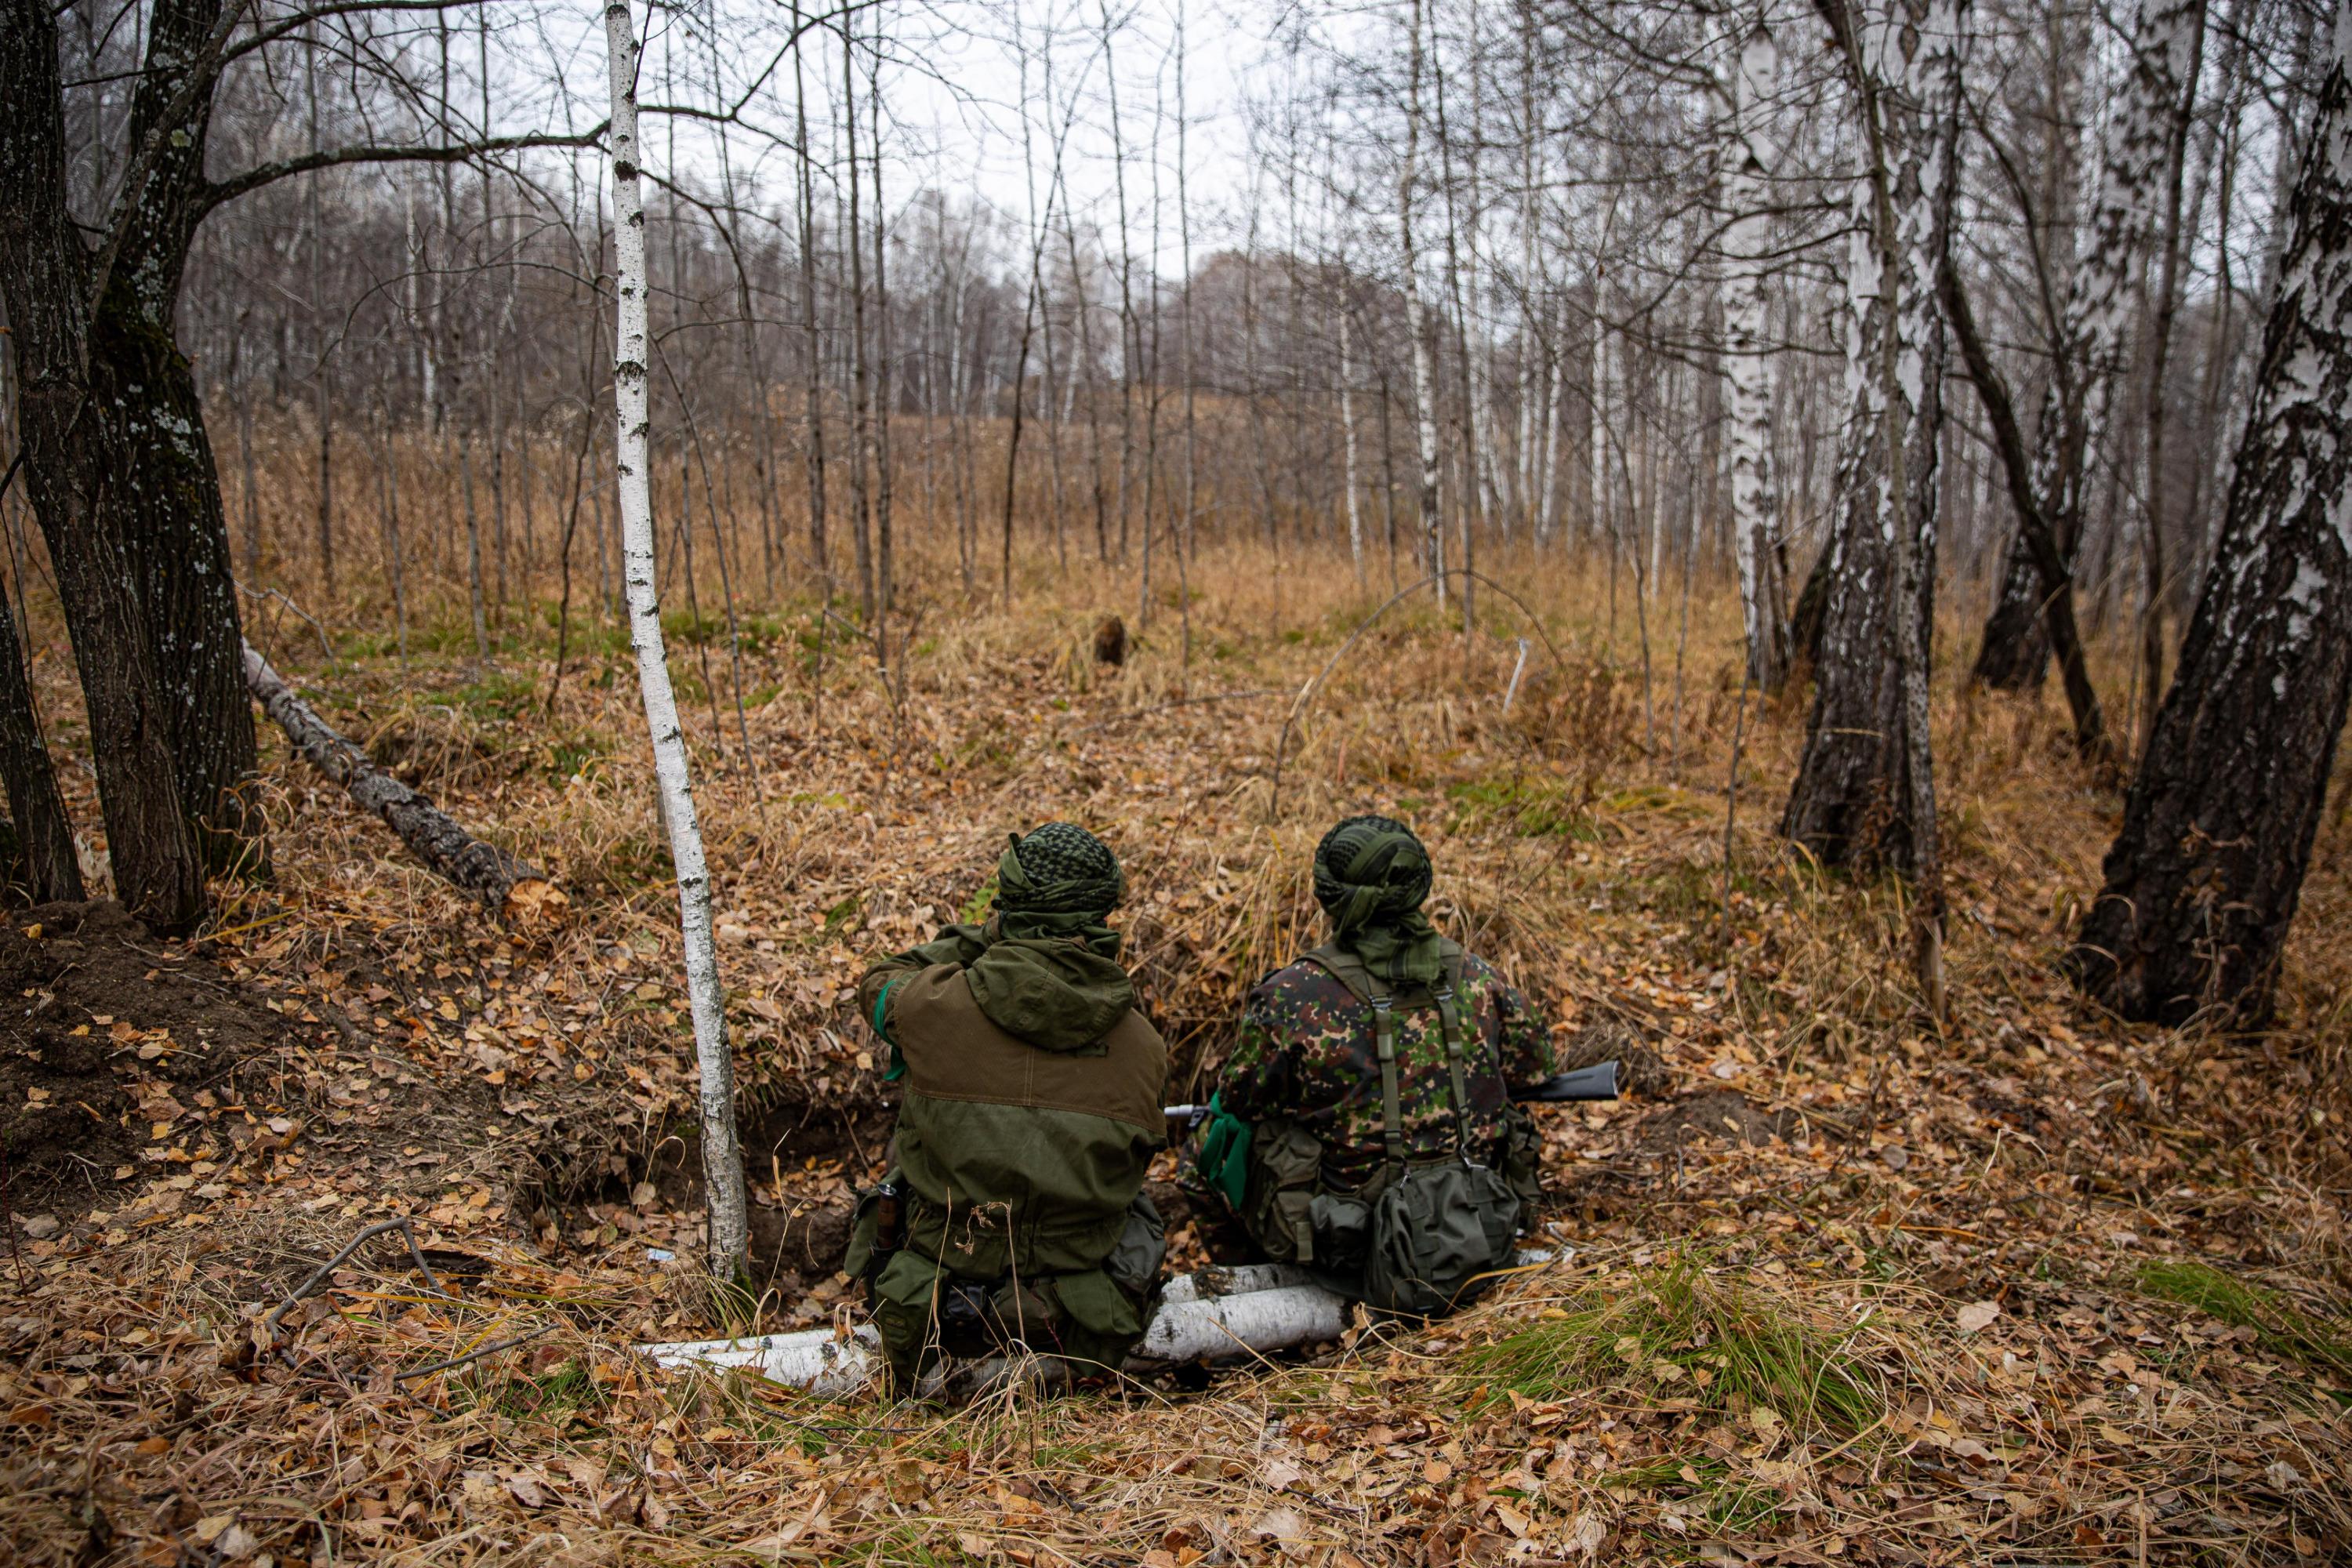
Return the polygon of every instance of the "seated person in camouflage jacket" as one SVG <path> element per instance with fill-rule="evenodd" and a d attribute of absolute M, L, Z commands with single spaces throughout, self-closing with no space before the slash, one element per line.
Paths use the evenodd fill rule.
<path fill-rule="evenodd" d="M 1510 1090 L 1541 1081 L 1553 1068 L 1546 1019 L 1486 963 L 1438 933 L 1422 909 L 1433 878 L 1425 846 L 1401 822 L 1362 815 L 1339 822 L 1317 847 L 1314 890 L 1331 924 L 1328 942 L 1261 981 L 1251 993 L 1199 1147 L 1199 1173 L 1235 1210 L 1257 1249 L 1275 1260 L 1298 1263 L 1381 1309 L 1425 1315 L 1461 1303 L 1508 1264 L 1524 1205 L 1536 1195 L 1539 1137 Z"/>
<path fill-rule="evenodd" d="M 858 986 L 862 1015 L 892 1050 L 888 1077 L 903 1087 L 889 1180 L 862 1200 L 847 1263 L 871 1288 L 874 1316 L 899 1392 L 909 1394 L 940 1353 L 977 1358 L 1020 1347 L 1056 1358 L 1080 1379 L 1116 1373 L 1153 1306 L 1164 1247 L 1160 1220 L 1140 1191 L 1147 1164 L 1166 1137 L 1161 1108 L 1168 1055 L 1160 1036 L 1136 1008 L 1130 978 L 1116 960 L 1120 938 L 1103 923 L 1122 895 L 1124 879 L 1110 849 L 1081 827 L 1056 822 L 1013 840 L 1000 858 L 992 916 L 984 924 L 950 926 L 935 940 L 877 963 Z"/>

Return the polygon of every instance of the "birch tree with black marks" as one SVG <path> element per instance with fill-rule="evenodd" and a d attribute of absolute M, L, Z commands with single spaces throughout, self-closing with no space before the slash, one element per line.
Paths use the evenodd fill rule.
<path fill-rule="evenodd" d="M 2068 579 L 2046 578 L 2023 531 L 2012 535 L 1973 668 L 1973 679 L 2000 689 L 2024 689 L 2041 683 L 2051 650 L 2042 616 L 2053 597 L 2073 592 L 2071 578 L 2084 533 L 2093 463 L 2109 436 L 2117 384 L 2129 365 L 2132 330 L 2143 296 L 2139 286 L 2157 224 L 2173 128 L 2191 85 L 2187 79 L 2201 31 L 2205 0 L 2145 0 L 2138 14 L 2119 100 L 2103 132 L 2095 186 L 2076 264 L 2065 281 L 2034 438 L 2031 486 Z"/>
<path fill-rule="evenodd" d="M 1865 149 L 1865 168 L 1856 183 L 1849 280 L 1849 420 L 1816 688 L 1800 771 L 1783 816 L 1782 831 L 1827 865 L 1887 866 L 1913 879 L 1917 967 L 1933 1010 L 1941 1011 L 1940 870 L 1927 711 L 1946 331 L 1934 279 L 1954 209 L 1957 142 L 1969 11 L 1967 0 L 1908 0 L 1850 10 L 1839 0 L 1822 5 L 1843 58 Z"/>
<path fill-rule="evenodd" d="M 745 1272 L 749 1238 L 747 1195 L 735 1122 L 733 1069 L 713 935 L 710 883 L 693 795 L 685 739 L 669 676 L 655 574 L 656 549 L 649 480 L 647 275 L 636 100 L 638 48 L 627 0 L 611 0 L 605 14 L 612 114 L 610 135 L 617 321 L 614 373 L 617 426 L 616 469 L 630 627 L 659 793 L 677 886 L 689 1002 L 698 1061 L 709 1270 L 730 1281 Z"/>
<path fill-rule="evenodd" d="M 2289 236 L 2265 331 L 2255 393 L 2238 447 L 2224 521 L 2183 647 L 2127 799 L 2122 828 L 2105 859 L 2104 885 L 2075 936 L 2068 964 L 2084 990 L 2126 1017 L 2177 1024 L 2201 1016 L 2257 1027 L 2273 1015 L 2281 955 L 2308 866 L 2352 687 L 2352 15 L 2339 10 L 2318 113 L 2284 216 Z"/>
<path fill-rule="evenodd" d="M 1786 588 L 1779 565 L 1779 490 L 1772 466 L 1773 378 L 1767 280 L 1771 244 L 1769 174 L 1773 160 L 1769 117 L 1780 67 L 1768 10 L 1751 15 L 1735 12 L 1727 20 L 1717 84 L 1725 100 L 1726 142 L 1720 181 L 1725 220 L 1722 301 L 1732 525 L 1749 678 L 1768 697 L 1781 689 L 1789 668 Z"/>

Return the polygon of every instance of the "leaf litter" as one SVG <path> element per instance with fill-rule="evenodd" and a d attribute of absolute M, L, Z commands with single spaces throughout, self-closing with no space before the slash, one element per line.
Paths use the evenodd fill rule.
<path fill-rule="evenodd" d="M 471 825 L 525 848 L 576 895 L 558 922 L 499 931 L 410 865 L 320 780 L 273 760 L 274 880 L 232 892 L 207 938 L 168 945 L 122 924 L 105 942 L 160 956 L 62 1022 L 62 1049 L 8 1022 L 10 1127 L 53 1128 L 69 1090 L 106 1170 L 44 1157 L 9 1196 L 12 1260 L 0 1264 L 0 1543 L 24 1563 L 908 1562 L 1376 1564 L 1636 1560 L 1795 1563 L 2329 1561 L 2348 1551 L 2342 1043 L 2327 1024 L 2347 979 L 2343 814 L 2325 825 L 2273 1037 L 2119 1027 L 2080 1008 L 2050 973 L 2068 899 L 2089 886 L 2114 805 L 2074 783 L 2050 712 L 1979 700 L 1938 710 L 1953 903 L 1950 1019 L 1927 1019 L 1904 975 L 1902 889 L 1783 861 L 1760 824 L 1802 732 L 1793 706 L 1750 719 L 1730 874 L 1722 864 L 1724 777 L 1739 683 L 1729 658 L 1697 687 L 1672 757 L 1643 753 L 1639 685 L 1590 624 L 1552 628 L 1566 656 L 1498 711 L 1510 650 L 1403 616 L 1363 637 L 1298 727 L 1271 825 L 1267 782 L 1286 698 L 1195 703 L 1204 692 L 1297 690 L 1361 614 L 1344 588 L 1257 574 L 1193 608 L 1204 656 L 1189 676 L 1159 633 L 1115 676 L 1084 660 L 1085 616 L 1040 605 L 955 621 L 890 681 L 778 638 L 751 721 L 764 791 L 729 733 L 699 736 L 699 791 L 720 884 L 719 926 L 767 1267 L 757 1308 L 712 1298 L 698 1276 L 690 1067 L 660 830 L 635 771 L 627 681 L 572 678 L 542 723 L 482 711 L 459 668 L 431 676 L 345 662 L 322 698 Z M 1633 1099 L 1546 1112 L 1549 1233 L 1575 1254 L 1426 1329 L 1370 1323 L 1296 1359 L 1043 1405 L 1009 1397 L 967 1412 L 816 1402 L 751 1377 L 659 1377 L 627 1350 L 643 1338 L 856 1320 L 822 1226 L 877 1168 L 887 1110 L 848 994 L 861 961 L 983 907 L 989 847 L 1006 827 L 1066 815 L 1106 830 L 1130 870 L 1125 925 L 1146 1005 L 1177 1045 L 1179 1098 L 1200 1087 L 1243 990 L 1313 933 L 1306 853 L 1329 816 L 1365 805 L 1411 816 L 1439 858 L 1438 918 L 1554 1005 L 1564 1059 L 1635 1055 Z M 433 1278 L 380 1236 L 265 1328 L 289 1291 L 367 1224 L 409 1219 Z M 169 973 L 199 976 L 235 1031 L 143 1000 Z M 201 1027 L 226 1037 L 220 1089 L 173 1079 Z M 0 940 L 31 951 L 58 927 L 26 910 Z M 6 970 L 27 1006 L 71 986 Z M 1181 1263 L 1206 1258 L 1209 1226 L 1176 1232 Z"/>

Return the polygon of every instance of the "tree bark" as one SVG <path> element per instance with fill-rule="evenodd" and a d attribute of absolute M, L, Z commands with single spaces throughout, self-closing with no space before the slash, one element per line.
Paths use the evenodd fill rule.
<path fill-rule="evenodd" d="M 1414 229 L 1413 201 L 1422 118 L 1421 91 L 1423 51 L 1421 0 L 1413 0 L 1410 11 L 1410 78 L 1406 142 L 1398 180 L 1399 226 L 1402 256 L 1402 282 L 1407 310 L 1406 331 L 1411 342 L 1413 403 L 1420 472 L 1419 495 L 1424 571 L 1433 579 L 1441 609 L 1446 597 L 1435 375 L 1418 274 Z"/>
<path fill-rule="evenodd" d="M 2224 522 L 2183 648 L 2127 800 L 2123 827 L 2105 858 L 2104 889 L 2077 933 L 2068 964 L 2081 988 L 2127 1017 L 2177 1024 L 2201 1015 L 2257 1027 L 2273 1014 L 2281 954 L 2307 866 L 2352 689 L 2352 449 L 2344 440 L 2352 412 L 2352 31 L 2339 16 L 2332 59 L 2287 216 L 2290 235 L 2265 334 L 2255 395 L 2237 452 Z"/>
<path fill-rule="evenodd" d="M 171 123 L 191 70 L 205 68 L 205 45 L 221 23 L 220 0 L 163 0 L 153 12 L 145 64 L 132 99 L 129 142 L 134 156 L 152 146 L 153 164 L 137 197 L 121 216 L 124 234 L 91 326 L 90 382 L 94 397 L 119 409 L 130 466 L 121 470 L 117 503 L 140 599 L 182 807 L 207 867 L 216 873 L 253 866 L 262 825 L 245 795 L 256 764 L 256 736 L 240 660 L 244 642 L 232 564 L 233 553 L 215 461 L 191 365 L 175 342 L 174 321 L 181 281 L 195 233 L 211 203 L 202 167 L 213 95 L 209 86 L 189 95 L 185 110 Z"/>
<path fill-rule="evenodd" d="M 2116 384 L 2127 363 L 2137 279 L 2155 226 L 2172 121 L 2184 97 L 2194 38 L 2200 36 L 2204 0 L 2142 0 L 2121 103 L 2105 129 L 2086 247 L 2070 279 L 2056 331 L 2052 374 L 2045 384 L 2033 460 L 2034 492 L 2070 576 L 2083 533 L 2090 462 L 2108 429 Z M 2005 555 L 1999 591 L 1988 618 L 1971 679 L 1996 689 L 2021 690 L 2040 685 L 2051 650 L 2043 626 L 2042 579 L 2022 533 L 2013 536 Z"/>
<path fill-rule="evenodd" d="M 826 500 L 823 417 L 822 340 L 817 316 L 813 173 L 800 50 L 793 49 L 797 146 L 795 162 L 798 235 L 798 283 L 803 313 L 804 368 L 803 392 L 805 477 L 808 495 L 808 541 L 812 566 L 818 580 L 823 607 L 830 608 L 835 585 L 826 544 Z M 794 0 L 791 15 L 795 35 L 802 26 L 798 0 Z"/>
<path fill-rule="evenodd" d="M 1939 871 L 1927 720 L 1927 659 L 1932 625 L 1941 392 L 1948 347 L 1934 274 L 1952 214 L 1960 73 L 1969 15 L 1966 0 L 1904 0 L 1857 18 L 1833 8 L 1873 155 L 1857 189 L 1848 278 L 1850 414 L 1839 485 L 1840 516 L 1829 562 L 1815 692 L 1804 751 L 1780 829 L 1826 865 L 1886 865 L 1917 881 L 1923 931 L 1937 917 Z"/>
<path fill-rule="evenodd" d="M 475 837 L 422 794 L 375 765 L 362 748 L 331 727 L 249 644 L 242 649 L 246 683 L 249 694 L 304 759 L 348 792 L 355 803 L 384 822 L 429 870 L 509 918 L 530 916 L 567 901 L 538 869 L 507 851 Z"/>
<path fill-rule="evenodd" d="M 125 538 L 133 453 L 114 403 L 91 379 L 89 258 L 67 203 L 64 113 L 55 13 L 36 0 L 9 0 L 0 22 L 0 292 L 5 296 L 19 377 L 19 416 L 28 492 L 47 540 L 80 677 L 118 896 L 151 929 L 175 934 L 194 927 L 205 909 L 203 866 L 181 806 L 169 737 L 168 706 L 158 688 L 150 632 Z"/>
<path fill-rule="evenodd" d="M 0 590 L 0 771 L 25 867 L 26 887 L 33 902 L 82 900 L 84 893 L 70 822 L 41 732 L 15 622 L 5 590 Z"/>
<path fill-rule="evenodd" d="M 1722 180 L 1728 268 L 1723 289 L 1732 520 L 1750 680 L 1769 698 L 1784 685 L 1790 663 L 1784 584 L 1779 574 L 1778 529 L 1779 492 L 1771 459 L 1773 375 L 1764 283 L 1770 242 L 1768 189 L 1769 145 L 1766 107 L 1777 87 L 1778 51 L 1768 26 L 1761 16 L 1743 25 L 1727 42 L 1724 65 L 1728 134 Z"/>
<path fill-rule="evenodd" d="M 616 461 L 632 638 L 677 885 L 690 1010 L 698 1057 L 709 1269 L 721 1279 L 739 1279 L 747 1268 L 748 1207 L 735 1121 L 733 1072 L 712 930 L 709 879 L 690 782 L 688 752 L 667 668 L 655 574 L 655 542 L 649 492 L 647 283 L 635 91 L 638 50 L 627 0 L 608 0 L 605 16 L 612 116 L 611 150 L 618 306 L 614 377 L 618 435 Z"/>

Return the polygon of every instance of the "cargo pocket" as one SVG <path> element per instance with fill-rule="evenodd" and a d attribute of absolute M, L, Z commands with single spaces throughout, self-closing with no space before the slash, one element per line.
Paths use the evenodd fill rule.
<path fill-rule="evenodd" d="M 1143 1331 L 1143 1315 L 1127 1295 L 1101 1268 L 1056 1277 L 1051 1283 L 1061 1310 L 1061 1352 L 1075 1376 L 1083 1382 L 1117 1374 Z"/>
<path fill-rule="evenodd" d="M 1327 1192 L 1315 1194 L 1309 1205 L 1309 1222 L 1314 1242 L 1317 1268 L 1328 1274 L 1351 1275 L 1360 1270 L 1366 1259 L 1370 1228 L 1370 1205 L 1355 1196 Z"/>
<path fill-rule="evenodd" d="M 1070 1325 L 1097 1335 L 1113 1339 L 1132 1340 L 1142 1331 L 1141 1315 L 1104 1270 L 1097 1269 L 1056 1277 L 1050 1284 Z"/>
<path fill-rule="evenodd" d="M 1317 1260 L 1311 1210 L 1320 1178 L 1323 1152 L 1321 1142 L 1306 1129 L 1291 1122 L 1266 1122 L 1257 1127 L 1253 1142 L 1245 1225 L 1259 1247 L 1273 1260 L 1313 1265 Z"/>
<path fill-rule="evenodd" d="M 843 1268 L 853 1279 L 866 1279 L 876 1266 L 875 1247 L 878 1230 L 878 1210 L 881 1194 L 878 1189 L 866 1189 L 858 1193 L 855 1203 Z"/>
<path fill-rule="evenodd" d="M 877 1299 L 905 1308 L 918 1308 L 929 1315 L 936 1289 L 952 1278 L 940 1264 L 907 1247 L 892 1254 L 873 1280 Z"/>
<path fill-rule="evenodd" d="M 1147 1194 L 1139 1192 L 1129 1209 L 1118 1241 L 1102 1263 L 1102 1269 L 1129 1300 L 1139 1307 L 1150 1300 L 1158 1287 L 1166 1251 L 1164 1222 Z"/>
<path fill-rule="evenodd" d="M 948 1279 L 938 1264 L 908 1248 L 894 1253 L 871 1280 L 872 1299 L 871 1316 L 891 1370 L 895 1391 L 900 1397 L 914 1392 L 920 1370 L 936 1357 L 938 1328 L 934 1305 L 936 1289 Z"/>

